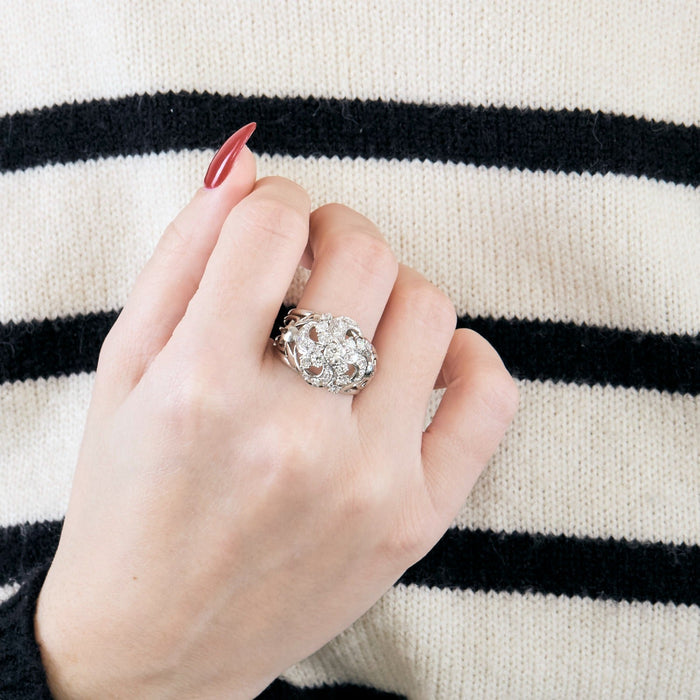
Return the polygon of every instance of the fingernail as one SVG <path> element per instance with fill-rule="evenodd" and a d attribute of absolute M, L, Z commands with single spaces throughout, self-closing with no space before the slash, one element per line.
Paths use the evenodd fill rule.
<path fill-rule="evenodd" d="M 215 188 L 222 183 L 230 171 L 237 157 L 256 128 L 256 122 L 250 122 L 238 130 L 227 139 L 214 156 L 207 170 L 204 180 L 204 184 L 206 188 L 211 189 Z"/>

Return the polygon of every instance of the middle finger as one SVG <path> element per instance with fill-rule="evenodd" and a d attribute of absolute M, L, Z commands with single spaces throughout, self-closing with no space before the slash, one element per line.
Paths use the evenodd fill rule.
<path fill-rule="evenodd" d="M 373 222 L 345 205 L 331 202 L 311 212 L 309 223 L 309 247 L 312 259 L 311 273 L 298 305 L 302 309 L 339 316 L 348 316 L 357 323 L 363 335 L 371 342 L 398 274 L 398 263 L 390 247 Z"/>

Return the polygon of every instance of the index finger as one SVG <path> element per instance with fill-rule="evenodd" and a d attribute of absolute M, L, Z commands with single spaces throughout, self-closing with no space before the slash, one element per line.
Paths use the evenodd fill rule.
<path fill-rule="evenodd" d="M 196 336 L 206 340 L 207 345 L 220 348 L 234 357 L 243 357 L 253 352 L 261 361 L 267 348 L 271 330 L 308 240 L 310 201 L 308 193 L 297 183 L 281 176 L 269 176 L 259 180 L 251 193 L 235 206 L 226 219 L 199 286 L 185 316 L 184 325 L 194 331 Z"/>

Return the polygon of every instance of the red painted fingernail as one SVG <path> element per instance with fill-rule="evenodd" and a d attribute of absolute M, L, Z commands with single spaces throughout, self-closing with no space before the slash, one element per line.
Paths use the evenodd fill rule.
<path fill-rule="evenodd" d="M 252 122 L 242 127 L 229 137 L 216 153 L 213 158 L 207 170 L 204 180 L 204 184 L 206 188 L 211 189 L 215 188 L 222 183 L 230 171 L 237 157 L 256 128 L 256 123 Z"/>

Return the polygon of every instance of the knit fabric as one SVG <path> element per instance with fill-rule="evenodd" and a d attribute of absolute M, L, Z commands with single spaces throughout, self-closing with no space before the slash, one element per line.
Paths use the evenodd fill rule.
<path fill-rule="evenodd" d="M 359 619 L 320 650 L 286 670 L 260 697 L 299 698 L 700 698 L 700 6 L 695 2 L 457 0 L 437 3 L 244 0 L 198 2 L 5 2 L 0 8 L 0 203 L 0 660 L 0 699 L 49 697 L 31 622 L 37 595 L 59 539 L 102 342 L 165 226 L 198 188 L 214 151 L 238 126 L 258 122 L 249 146 L 257 156 L 258 176 L 281 174 L 305 186 L 315 207 L 338 200 L 376 222 L 400 261 L 417 269 L 452 298 L 460 327 L 474 328 L 495 346 L 520 387 L 520 407 L 510 430 L 444 537 Z M 279 315 L 297 303 L 309 274 L 299 269 Z M 443 392 L 435 391 L 426 420 L 431 420 Z"/>
<path fill-rule="evenodd" d="M 37 599 L 50 565 L 50 559 L 43 562 L 28 573 L 21 584 L 0 607 L 0 639 L 3 643 L 0 647 L 0 690 L 3 698 L 20 698 L 28 700 L 43 700 L 51 698 L 38 646 L 35 640 L 33 630 L 33 619 Z"/>

